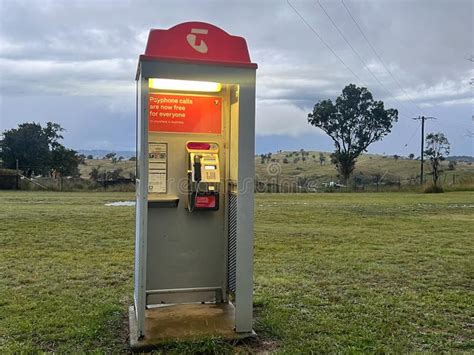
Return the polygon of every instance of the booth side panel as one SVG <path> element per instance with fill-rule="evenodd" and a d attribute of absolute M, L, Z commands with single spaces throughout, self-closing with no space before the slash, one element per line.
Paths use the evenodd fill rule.
<path fill-rule="evenodd" d="M 136 201 L 135 210 L 135 248 L 134 271 L 134 296 L 135 316 L 137 319 L 137 305 L 139 296 L 140 280 L 140 247 L 142 240 L 141 218 L 142 212 L 141 214 L 142 207 L 140 203 L 140 183 L 141 173 L 140 169 L 141 159 L 141 151 L 140 147 L 141 141 L 141 129 L 142 125 L 140 121 L 141 119 L 141 87 L 140 89 L 141 81 L 136 80 L 136 153 L 137 157 L 136 166 L 136 180 L 135 203 Z"/>
<path fill-rule="evenodd" d="M 136 233 L 135 256 L 135 290 L 134 294 L 135 308 L 135 312 L 137 320 L 137 338 L 144 335 L 146 297 L 146 261 L 147 239 L 147 214 L 148 175 L 147 171 L 148 161 L 148 115 L 147 117 L 148 84 L 147 80 L 140 78 L 138 87 L 137 112 L 137 169 L 136 192 Z"/>
<path fill-rule="evenodd" d="M 236 256 L 237 234 L 237 203 L 238 193 L 237 189 L 238 173 L 238 155 L 239 133 L 238 127 L 239 123 L 239 111 L 238 90 L 237 86 L 231 92 L 231 97 L 229 146 L 229 173 L 228 192 L 227 235 L 228 239 L 227 244 L 227 288 L 234 296 L 236 291 Z"/>
<path fill-rule="evenodd" d="M 253 234 L 254 212 L 254 172 L 255 130 L 255 73 L 253 73 L 252 80 L 248 79 L 245 84 L 240 86 L 239 109 L 239 120 L 238 175 L 237 222 L 236 263 L 236 291 L 235 295 L 236 315 L 235 323 L 237 332 L 252 332 L 253 286 Z"/>

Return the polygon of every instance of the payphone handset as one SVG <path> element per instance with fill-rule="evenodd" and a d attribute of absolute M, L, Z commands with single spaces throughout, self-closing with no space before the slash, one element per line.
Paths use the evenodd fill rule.
<path fill-rule="evenodd" d="M 219 148 L 217 143 L 203 142 L 187 142 L 186 147 L 188 155 L 188 204 L 187 209 L 191 212 L 195 210 L 218 210 L 219 206 L 219 189 L 220 177 Z"/>
<path fill-rule="evenodd" d="M 220 182 L 220 178 L 219 159 L 217 153 L 190 153 L 191 171 L 191 177 L 193 182 L 214 183 Z"/>

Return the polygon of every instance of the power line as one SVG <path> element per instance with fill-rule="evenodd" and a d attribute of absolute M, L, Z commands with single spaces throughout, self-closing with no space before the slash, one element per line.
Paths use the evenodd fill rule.
<path fill-rule="evenodd" d="M 345 63 L 342 59 L 329 45 L 319 34 L 304 18 L 290 2 L 291 1 L 287 0 L 288 5 L 292 8 L 294 12 L 298 15 L 303 22 L 317 37 L 331 52 L 345 67 L 348 71 L 349 71 L 362 83 L 362 79 Z"/>
<path fill-rule="evenodd" d="M 450 122 L 438 121 L 436 122 L 438 123 L 445 126 L 445 127 L 454 128 L 465 130 L 469 130 L 471 128 L 462 124 L 452 122 L 452 119 Z"/>
<path fill-rule="evenodd" d="M 414 105 L 421 111 L 423 111 L 420 107 L 408 93 L 403 87 L 393 74 L 389 69 L 385 62 L 378 53 L 375 48 L 371 43 L 368 38 L 365 34 L 361 27 L 352 14 L 349 9 L 344 2 L 344 0 L 340 0 L 343 6 L 354 23 L 365 40 L 380 62 L 385 69 L 387 73 L 391 76 L 394 81 L 403 92 Z"/>
<path fill-rule="evenodd" d="M 318 0 L 318 4 L 321 8 L 332 24 L 336 29 L 340 35 L 347 44 L 356 55 L 363 65 L 364 67 L 372 76 L 377 82 L 389 95 L 393 100 L 412 114 L 415 114 L 410 110 L 408 110 L 406 106 L 405 106 L 394 97 L 390 91 L 386 87 L 377 77 L 369 67 L 365 61 L 355 48 L 352 45 L 329 14 L 326 10 L 322 4 L 320 0 Z"/>
<path fill-rule="evenodd" d="M 413 133 L 408 140 L 407 143 L 404 144 L 403 148 L 406 148 L 411 142 L 418 131 L 420 127 L 421 126 L 417 126 L 417 127 L 413 132 Z"/>
<path fill-rule="evenodd" d="M 450 122 L 440 121 L 436 121 L 439 123 L 449 125 L 451 126 L 452 125 L 467 129 L 470 128 L 469 126 L 464 124 L 464 123 L 459 122 L 455 122 L 453 118 L 451 118 Z"/>
<path fill-rule="evenodd" d="M 298 16 L 301 20 L 311 31 L 330 51 L 343 65 L 354 77 L 358 79 L 360 83 L 367 87 L 368 86 L 344 61 L 332 48 L 321 36 L 314 27 L 310 25 L 296 8 L 291 4 L 289 0 L 287 0 L 287 3 Z M 400 116 L 401 116 L 405 118 L 409 118 L 408 116 L 400 114 Z"/>

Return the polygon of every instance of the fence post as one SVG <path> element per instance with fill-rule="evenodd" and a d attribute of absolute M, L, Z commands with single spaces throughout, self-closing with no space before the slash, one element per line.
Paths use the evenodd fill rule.
<path fill-rule="evenodd" d="M 16 190 L 19 190 L 19 177 L 20 179 L 19 172 L 19 161 L 20 160 L 16 159 Z"/>

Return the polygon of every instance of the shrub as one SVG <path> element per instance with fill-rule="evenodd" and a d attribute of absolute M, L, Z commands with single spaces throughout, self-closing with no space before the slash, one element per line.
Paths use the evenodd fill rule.
<path fill-rule="evenodd" d="M 431 184 L 425 187 L 423 192 L 426 193 L 443 193 L 444 191 L 442 187 L 441 186 L 433 185 L 435 184 Z"/>

